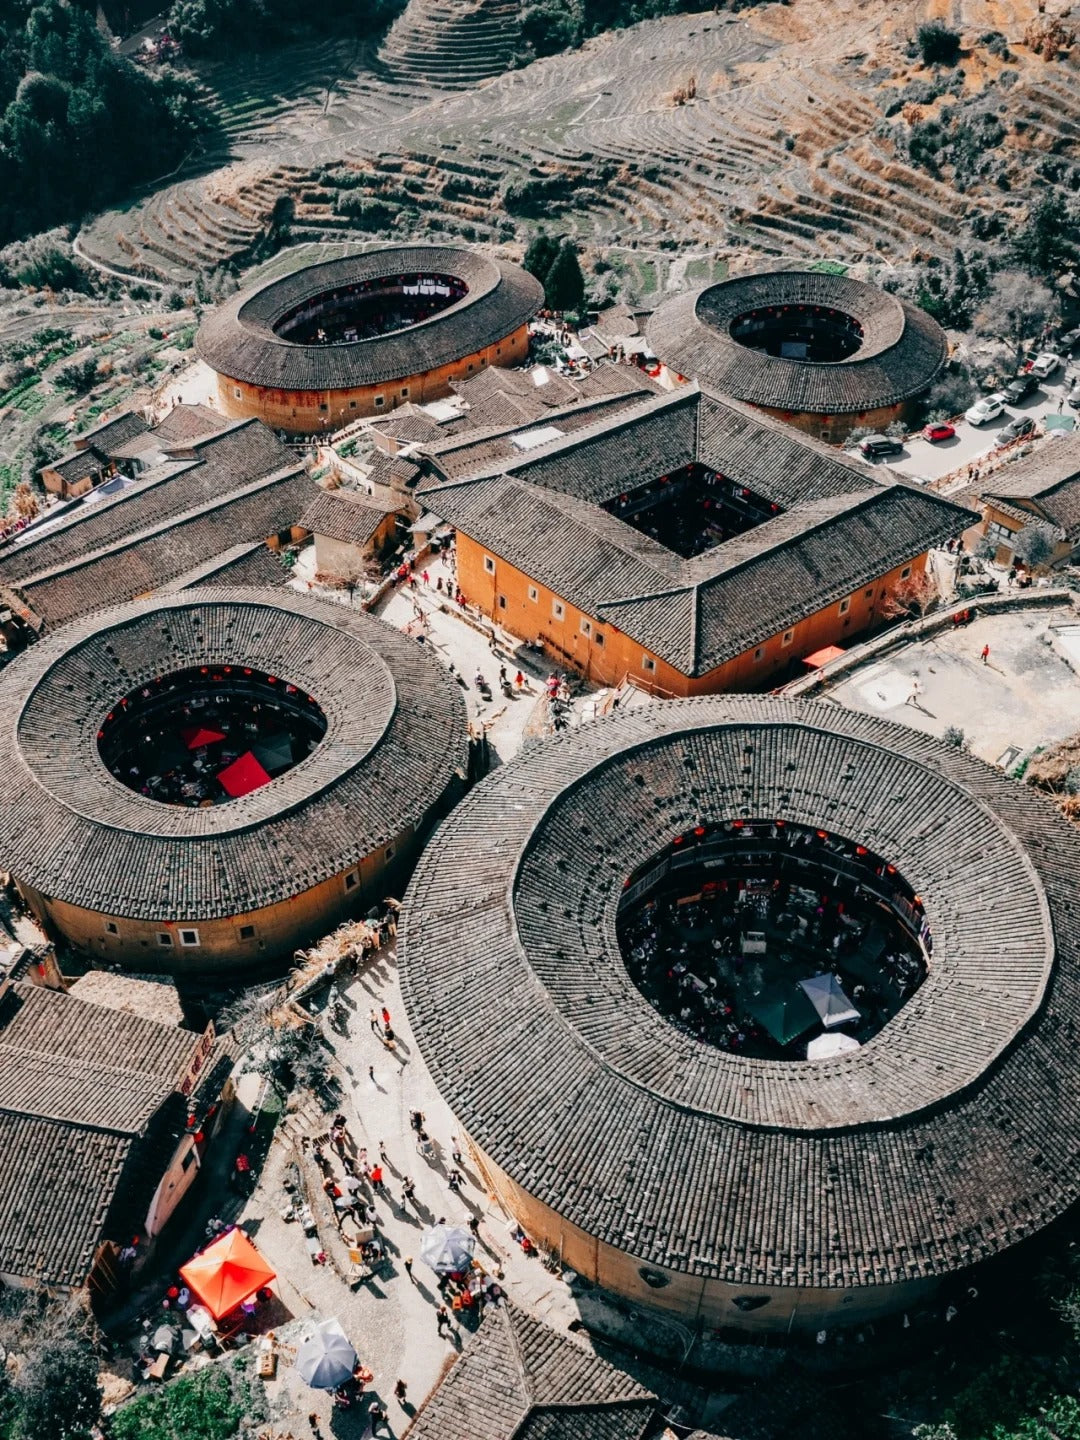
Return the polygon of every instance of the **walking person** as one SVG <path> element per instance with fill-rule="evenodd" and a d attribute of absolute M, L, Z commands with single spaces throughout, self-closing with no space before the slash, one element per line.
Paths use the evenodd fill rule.
<path fill-rule="evenodd" d="M 411 1256 L 403 1258 L 403 1266 L 409 1278 L 411 1283 L 416 1284 L 413 1272 L 413 1258 Z"/>
<path fill-rule="evenodd" d="M 383 1005 L 381 1012 L 382 1023 L 385 1029 L 389 1030 L 391 1026 L 391 1018 L 389 1010 Z"/>
<path fill-rule="evenodd" d="M 399 1405 L 403 1407 L 405 1403 L 407 1394 L 407 1384 L 403 1379 L 399 1378 L 395 1383 L 394 1392 L 395 1398 Z"/>
<path fill-rule="evenodd" d="M 388 1414 L 385 1408 L 376 1401 L 372 1401 L 368 1408 L 368 1412 L 372 1437 L 377 1435 L 377 1426 L 382 1425 L 386 1425 L 388 1420 Z"/>
<path fill-rule="evenodd" d="M 374 1165 L 370 1171 L 369 1178 L 374 1191 L 378 1194 L 383 1193 L 383 1171 L 381 1165 Z"/>
<path fill-rule="evenodd" d="M 416 1208 L 415 1195 L 415 1185 L 411 1178 L 407 1176 L 402 1180 L 402 1209 L 407 1205 Z"/>
<path fill-rule="evenodd" d="M 454 1167 L 449 1173 L 448 1178 L 449 1187 L 456 1193 L 460 1193 L 463 1183 L 463 1178 L 460 1172 Z"/>
<path fill-rule="evenodd" d="M 905 703 L 908 705 L 912 705 L 918 708 L 921 689 L 919 681 L 916 677 L 912 682 L 910 692 Z"/>
<path fill-rule="evenodd" d="M 985 666 L 988 662 L 990 651 L 989 643 L 983 645 L 981 653 L 981 660 Z"/>
<path fill-rule="evenodd" d="M 452 1336 L 453 1331 L 449 1313 L 445 1305 L 440 1305 L 436 1310 L 437 1332 L 439 1336 Z"/>
<path fill-rule="evenodd" d="M 375 1009 L 373 1007 L 369 1013 L 369 1021 L 372 1032 L 379 1035 L 381 1032 L 379 1017 Z"/>

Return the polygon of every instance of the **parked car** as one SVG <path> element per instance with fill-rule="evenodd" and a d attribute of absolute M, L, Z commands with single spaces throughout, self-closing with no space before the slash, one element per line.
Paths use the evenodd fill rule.
<path fill-rule="evenodd" d="M 1016 416 L 1007 423 L 996 435 L 995 440 L 998 445 L 1005 445 L 1024 437 L 1033 434 L 1035 430 L 1035 420 L 1029 416 Z"/>
<path fill-rule="evenodd" d="M 885 456 L 901 454 L 903 450 L 903 445 L 901 441 L 882 435 L 874 435 L 863 438 L 859 443 L 858 448 L 863 457 L 869 459 L 877 459 Z"/>
<path fill-rule="evenodd" d="M 997 418 L 1004 412 L 1006 401 L 1005 395 L 999 392 L 979 399 L 965 413 L 965 418 L 970 424 L 978 426 Z"/>
<path fill-rule="evenodd" d="M 1019 403 L 1040 388 L 1037 375 L 1030 373 L 1017 375 L 1004 386 L 1002 393 L 1010 405 Z"/>
<path fill-rule="evenodd" d="M 926 425 L 922 432 L 924 438 L 931 443 L 938 443 L 953 438 L 956 432 L 954 426 L 946 422 L 936 422 Z"/>
<path fill-rule="evenodd" d="M 1066 331 L 1059 337 L 1058 346 L 1060 353 L 1064 356 L 1070 356 L 1080 341 L 1080 325 Z"/>
<path fill-rule="evenodd" d="M 1060 356 L 1051 352 L 1040 352 L 1033 360 L 1030 367 L 1031 373 L 1040 378 L 1046 378 L 1059 369 L 1062 363 Z"/>

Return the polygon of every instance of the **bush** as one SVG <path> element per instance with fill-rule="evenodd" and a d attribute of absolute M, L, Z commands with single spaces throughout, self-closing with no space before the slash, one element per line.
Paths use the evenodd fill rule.
<path fill-rule="evenodd" d="M 140 1396 L 118 1410 L 111 1422 L 111 1440 L 232 1440 L 241 1433 L 246 1421 L 265 1417 L 266 1407 L 262 1387 L 249 1380 L 237 1366 L 215 1365 L 173 1382 L 154 1392 Z"/>
<path fill-rule="evenodd" d="M 89 357 L 82 361 L 73 362 L 63 367 L 55 377 L 56 383 L 59 387 L 75 394 L 83 394 L 92 389 L 98 378 L 98 363 L 96 357 Z"/>
<path fill-rule="evenodd" d="M 919 52 L 924 63 L 931 65 L 942 65 L 951 66 L 956 64 L 960 55 L 960 34 L 948 28 L 941 21 L 932 21 L 919 27 L 916 38 Z"/>

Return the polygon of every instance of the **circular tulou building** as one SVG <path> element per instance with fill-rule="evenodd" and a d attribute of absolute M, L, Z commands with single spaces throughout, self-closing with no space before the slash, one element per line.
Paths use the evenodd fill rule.
<path fill-rule="evenodd" d="M 454 680 L 421 646 L 379 621 L 328 602 L 263 591 L 206 589 L 110 609 L 53 633 L 14 662 L 0 684 L 5 804 L 0 811 L 0 858 L 45 929 L 96 957 L 138 968 L 200 973 L 269 966 L 340 921 L 384 899 L 425 833 L 463 787 L 468 745 L 463 701 Z"/>
<path fill-rule="evenodd" d="M 535 278 L 516 265 L 457 247 L 412 246 L 381 249 L 309 266 L 253 289 L 242 290 L 205 320 L 195 341 L 199 355 L 217 373 L 219 409 L 232 418 L 257 417 L 276 429 L 303 435 L 336 429 L 358 418 L 384 413 L 403 403 L 423 403 L 448 394 L 450 383 L 489 366 L 513 366 L 528 358 L 528 322 L 543 302 L 543 289 Z"/>
<path fill-rule="evenodd" d="M 922 1305 L 942 1282 L 1032 1236 L 1076 1200 L 1080 1181 L 1078 908 L 1080 837 L 1042 800 L 956 748 L 865 714 L 759 696 L 680 701 L 604 720 L 526 752 L 469 793 L 421 857 L 406 900 L 402 956 L 405 1001 L 422 1054 L 471 1143 L 487 1184 L 533 1239 L 582 1276 L 633 1303 L 662 1308 L 690 1326 L 784 1335 L 858 1323 Z"/>
<path fill-rule="evenodd" d="M 858 426 L 880 431 L 894 421 L 906 421 L 946 360 L 947 338 L 937 322 L 915 306 L 866 283 L 817 271 L 784 270 L 739 276 L 662 303 L 647 323 L 647 338 L 658 357 L 671 369 L 757 407 L 823 440 L 839 442 Z"/>

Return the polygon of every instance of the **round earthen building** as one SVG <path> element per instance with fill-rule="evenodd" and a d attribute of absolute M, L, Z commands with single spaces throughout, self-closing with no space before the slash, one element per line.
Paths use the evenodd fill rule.
<path fill-rule="evenodd" d="M 600 721 L 526 752 L 470 793 L 422 855 L 406 899 L 402 952 L 404 997 L 415 1035 L 438 1086 L 469 1138 L 486 1183 L 535 1243 L 557 1253 L 564 1266 L 632 1303 L 659 1307 L 704 1330 L 788 1334 L 856 1324 L 923 1306 L 942 1283 L 1037 1233 L 1075 1201 L 1080 1183 L 1080 1069 L 1073 1033 L 1080 1007 L 1076 882 L 1080 837 L 1041 799 L 965 753 L 916 731 L 841 708 L 758 697 L 681 700 Z"/>
<path fill-rule="evenodd" d="M 528 358 L 528 322 L 543 302 L 542 286 L 521 267 L 457 247 L 410 246 L 379 249 L 305 267 L 253 289 L 242 290 L 205 320 L 196 338 L 198 352 L 217 374 L 219 409 L 232 418 L 257 417 L 276 429 L 296 434 L 315 434 L 339 428 L 358 418 L 384 413 L 402 404 L 427 402 L 449 393 L 449 385 L 489 366 L 514 366 Z"/>
<path fill-rule="evenodd" d="M 647 324 L 647 337 L 657 356 L 673 371 L 761 409 L 823 440 L 837 442 L 859 427 L 880 431 L 894 421 L 907 422 L 915 412 L 913 402 L 925 393 L 946 360 L 947 342 L 941 327 L 927 314 L 908 302 L 868 284 L 820 271 L 782 270 L 739 276 L 662 303 Z"/>
<path fill-rule="evenodd" d="M 202 974 L 272 966 L 349 916 L 366 910 L 395 888 L 428 828 L 462 790 L 469 755 L 460 688 L 422 646 L 379 621 L 328 602 L 266 591 L 206 589 L 110 609 L 52 633 L 11 665 L 0 684 L 0 725 L 7 736 L 0 768 L 6 801 L 0 813 L 0 857 L 43 927 L 91 955 L 139 969 Z"/>

